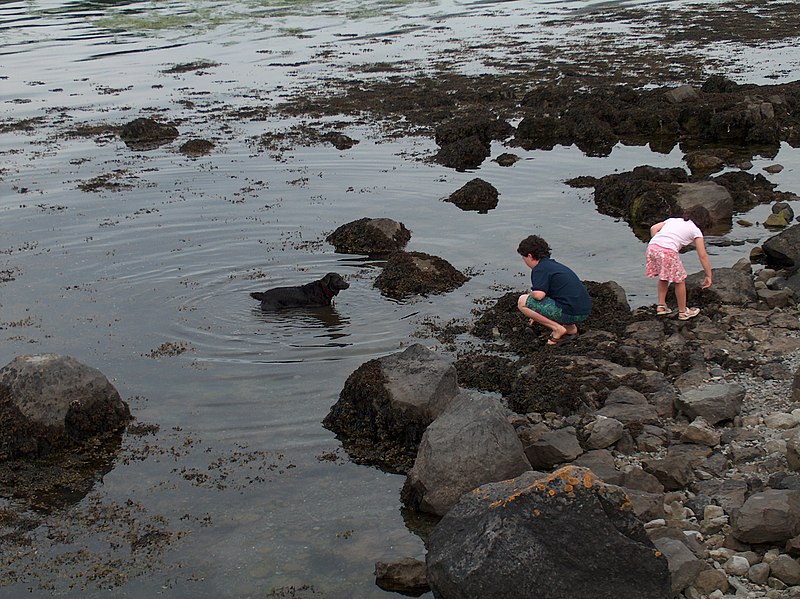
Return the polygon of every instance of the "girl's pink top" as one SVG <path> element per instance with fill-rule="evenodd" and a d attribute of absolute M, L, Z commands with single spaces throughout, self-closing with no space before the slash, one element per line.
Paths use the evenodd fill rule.
<path fill-rule="evenodd" d="M 649 245 L 653 245 L 678 252 L 684 247 L 689 245 L 697 238 L 702 238 L 704 233 L 700 230 L 691 219 L 687 221 L 682 218 L 670 218 L 665 221 L 663 226 L 650 240 Z"/>

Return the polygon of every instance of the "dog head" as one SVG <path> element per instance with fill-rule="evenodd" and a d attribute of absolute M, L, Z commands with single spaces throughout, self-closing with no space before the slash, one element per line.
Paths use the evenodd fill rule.
<path fill-rule="evenodd" d="M 321 283 L 330 290 L 335 296 L 340 291 L 349 288 L 349 284 L 337 273 L 328 273 L 321 279 Z"/>

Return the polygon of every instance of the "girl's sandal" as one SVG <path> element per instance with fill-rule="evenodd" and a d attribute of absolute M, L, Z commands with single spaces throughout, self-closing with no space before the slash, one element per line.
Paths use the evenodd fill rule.
<path fill-rule="evenodd" d="M 665 305 L 660 305 L 660 303 L 657 307 L 656 314 L 659 316 L 667 316 L 673 314 L 673 310 L 672 309 Z"/>
<path fill-rule="evenodd" d="M 696 308 L 687 308 L 684 312 L 679 312 L 678 319 L 683 321 L 688 320 L 695 317 L 699 315 L 701 309 L 694 307 Z"/>

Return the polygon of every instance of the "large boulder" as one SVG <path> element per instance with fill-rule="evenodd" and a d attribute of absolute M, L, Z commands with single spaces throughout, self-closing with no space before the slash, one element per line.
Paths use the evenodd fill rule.
<path fill-rule="evenodd" d="M 456 370 L 452 363 L 420 344 L 413 344 L 403 351 L 366 362 L 349 376 L 337 400 L 322 423 L 338 435 L 349 454 L 357 462 L 379 465 L 405 473 L 413 464 L 421 438 L 426 428 L 458 393 Z"/>
<path fill-rule="evenodd" d="M 687 277 L 686 282 L 689 301 L 697 300 L 703 303 L 716 303 L 728 305 L 744 306 L 758 302 L 758 295 L 751 274 L 735 268 L 713 268 L 712 273 L 712 287 L 705 289 L 701 289 L 706 274 L 702 271 L 693 273 Z"/>
<path fill-rule="evenodd" d="M 728 189 L 711 180 L 675 184 L 679 187 L 675 200 L 681 211 L 685 211 L 694 206 L 699 205 L 706 208 L 714 222 L 714 230 L 729 229 L 734 209 L 734 201 Z"/>
<path fill-rule="evenodd" d="M 484 395 L 463 392 L 450 402 L 445 410 L 427 429 L 423 435 L 414 465 L 409 473 L 401 495 L 404 503 L 419 511 L 443 515 L 456 503 L 462 494 L 486 483 L 513 478 L 531 469 L 520 441 L 507 418 L 508 410 L 500 405 L 498 400 Z"/>
<path fill-rule="evenodd" d="M 350 254 L 383 255 L 402 250 L 410 239 L 411 234 L 404 224 L 387 218 L 364 218 L 341 225 L 325 239 L 334 246 L 336 252 Z"/>
<path fill-rule="evenodd" d="M 131 419 L 130 409 L 110 382 L 99 370 L 83 364 L 71 357 L 54 354 L 20 355 L 0 370 L 0 457 L 7 458 L 39 455 L 48 451 L 64 449 L 80 444 L 91 438 L 121 430 Z"/>
<path fill-rule="evenodd" d="M 568 466 L 544 478 L 531 472 L 514 479 L 485 485 L 463 496 L 435 527 L 429 539 L 427 556 L 428 580 L 436 599 L 538 599 L 618 599 L 623 596 L 644 599 L 665 599 L 671 595 L 668 561 L 658 552 L 646 535 L 642 523 L 632 514 L 627 496 L 618 488 L 606 485 L 586 469 Z"/>
<path fill-rule="evenodd" d="M 795 225 L 786 229 L 772 237 L 762 244 L 762 248 L 766 257 L 767 264 L 774 267 L 783 268 L 785 267 L 790 268 L 800 265 L 800 225 Z"/>

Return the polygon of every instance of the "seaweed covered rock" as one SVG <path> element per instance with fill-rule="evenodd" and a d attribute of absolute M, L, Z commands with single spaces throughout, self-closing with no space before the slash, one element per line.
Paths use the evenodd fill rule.
<path fill-rule="evenodd" d="M 556 599 L 617 599 L 624 596 L 642 599 L 664 599 L 672 595 L 667 561 L 648 538 L 642 524 L 633 514 L 629 499 L 621 489 L 605 484 L 585 468 L 567 466 L 545 477 L 537 473 L 526 473 L 515 479 L 484 485 L 463 496 L 435 527 L 429 541 L 426 559 L 429 583 L 436 598 L 443 599 L 508 599 L 520 597 Z"/>
<path fill-rule="evenodd" d="M 403 501 L 413 509 L 442 516 L 456 503 L 462 494 L 482 484 L 515 477 L 531 469 L 520 440 L 507 418 L 508 410 L 495 398 L 475 393 L 463 392 L 455 397 L 427 429 L 423 435 L 414 465 L 408 475 L 401 494 Z"/>
<path fill-rule="evenodd" d="M 600 213 L 625 220 L 640 237 L 649 239 L 649 226 L 669 217 L 679 215 L 692 206 L 701 205 L 708 209 L 715 224 L 710 233 L 723 234 L 729 231 L 733 213 L 746 211 L 759 204 L 797 199 L 794 194 L 774 191 L 775 186 L 759 174 L 753 175 L 742 171 L 725 173 L 711 179 L 690 181 L 687 172 L 681 168 L 661 168 L 646 166 L 639 166 L 628 172 L 611 174 L 599 178 L 589 177 L 576 177 L 566 182 L 573 187 L 593 187 L 595 202 Z"/>
<path fill-rule="evenodd" d="M 477 211 L 480 213 L 487 213 L 488 211 L 497 207 L 499 194 L 496 188 L 489 183 L 479 178 L 476 178 L 471 180 L 448 197 L 446 201 L 454 204 L 464 211 Z"/>
<path fill-rule="evenodd" d="M 350 254 L 383 255 L 402 250 L 410 239 L 411 234 L 404 224 L 387 218 L 364 218 L 341 225 L 325 239 L 334 246 L 336 252 Z"/>
<path fill-rule="evenodd" d="M 509 123 L 492 115 L 479 112 L 475 114 L 468 114 L 454 118 L 438 126 L 435 131 L 435 141 L 441 147 L 433 159 L 440 164 L 461 171 L 478 168 L 490 154 L 491 141 L 505 139 L 514 131 Z"/>
<path fill-rule="evenodd" d="M 379 465 L 396 471 L 406 471 L 413 464 L 420 441 L 426 428 L 439 415 L 458 392 L 455 367 L 447 360 L 420 344 L 415 344 L 400 352 L 366 362 L 349 376 L 338 399 L 323 421 L 324 426 L 337 434 L 348 454 L 356 462 Z"/>
<path fill-rule="evenodd" d="M 161 123 L 149 118 L 137 118 L 121 127 L 119 135 L 129 148 L 140 150 L 145 150 L 154 149 L 171 141 L 179 136 L 178 130 L 173 126 Z"/>
<path fill-rule="evenodd" d="M 196 157 L 206 155 L 210 153 L 214 149 L 215 145 L 211 141 L 204 139 L 191 139 L 181 145 L 179 151 L 183 154 L 192 157 Z"/>
<path fill-rule="evenodd" d="M 390 255 L 382 272 L 375 280 L 374 286 L 381 290 L 382 294 L 395 299 L 404 299 L 412 295 L 428 295 L 448 292 L 458 288 L 467 281 L 468 277 L 456 269 L 448 262 L 442 258 L 421 252 L 396 252 Z"/>
<path fill-rule="evenodd" d="M 11 458 L 22 456 L 33 456 L 74 446 L 93 438 L 120 430 L 131 420 L 130 410 L 115 388 L 100 371 L 79 362 L 72 357 L 52 354 L 18 356 L 0 370 L 0 457 Z"/>

